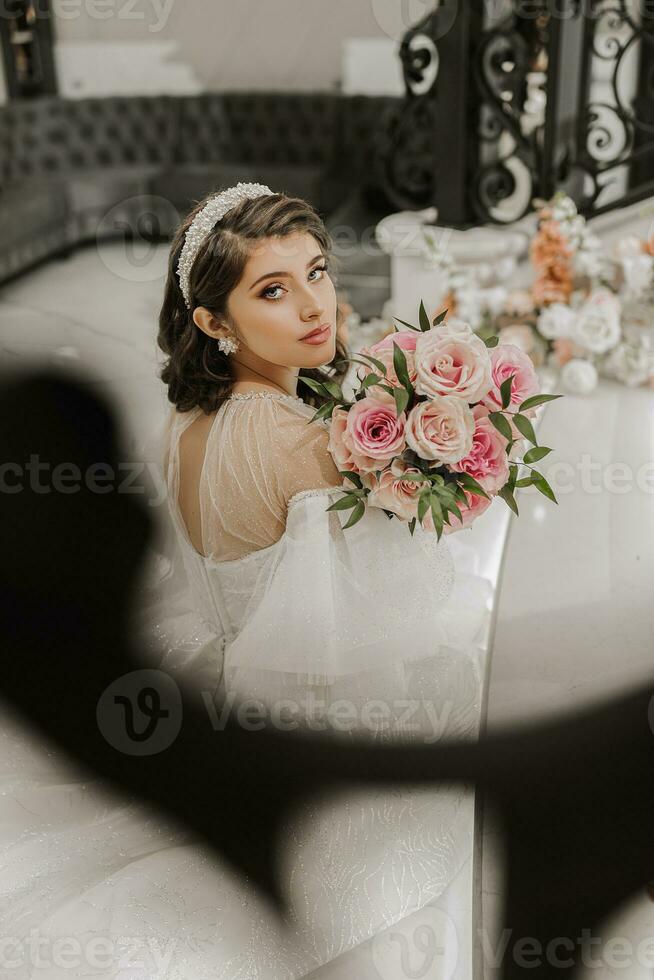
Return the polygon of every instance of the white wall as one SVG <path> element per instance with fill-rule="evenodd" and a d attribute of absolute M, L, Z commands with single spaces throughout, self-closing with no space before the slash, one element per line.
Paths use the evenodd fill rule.
<path fill-rule="evenodd" d="M 69 96 L 161 92 L 180 93 L 231 88 L 298 90 L 331 90 L 340 85 L 343 41 L 347 38 L 397 38 L 432 5 L 433 0 L 287 0 L 53 0 L 58 72 L 62 94 Z"/>

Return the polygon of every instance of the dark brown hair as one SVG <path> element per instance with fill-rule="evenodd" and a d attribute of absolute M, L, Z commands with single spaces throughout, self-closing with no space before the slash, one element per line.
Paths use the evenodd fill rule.
<path fill-rule="evenodd" d="M 215 194 L 211 194 L 198 203 L 179 228 L 172 242 L 164 299 L 159 318 L 158 346 L 168 356 L 160 376 L 168 388 L 168 398 L 181 413 L 200 406 L 206 414 L 212 413 L 229 397 L 234 382 L 229 357 L 218 349 L 218 343 L 197 327 L 192 318 L 193 308 L 203 306 L 218 318 L 229 321 L 227 306 L 229 295 L 241 279 L 250 254 L 250 243 L 269 237 L 283 237 L 303 230 L 314 236 L 326 258 L 331 260 L 332 240 L 323 222 L 311 205 L 300 199 L 277 194 L 247 200 L 233 208 L 215 226 L 197 255 L 190 278 L 191 310 L 187 308 L 176 273 L 187 230 L 197 214 Z M 323 368 L 301 370 L 298 383 L 298 395 L 313 405 L 321 401 L 307 385 L 302 384 L 302 377 L 341 380 L 345 373 L 347 352 L 338 339 L 335 360 Z M 338 327 L 343 314 L 339 306 Z"/>

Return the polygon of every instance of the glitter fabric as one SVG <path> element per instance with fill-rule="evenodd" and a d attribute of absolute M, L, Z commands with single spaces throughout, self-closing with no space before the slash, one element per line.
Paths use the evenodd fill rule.
<path fill-rule="evenodd" d="M 485 580 L 469 576 L 462 590 L 447 544 L 420 532 L 412 539 L 404 526 L 373 509 L 347 532 L 341 512 L 326 513 L 339 479 L 326 452 L 327 427 L 307 422 L 313 412 L 298 399 L 272 394 L 235 396 L 220 408 L 208 429 L 200 492 L 204 557 L 193 548 L 176 504 L 180 481 L 180 440 L 198 413 L 171 414 L 164 442 L 172 534 L 149 566 L 147 631 L 135 635 L 135 643 L 183 684 L 189 674 L 234 715 L 246 700 L 260 702 L 280 726 L 330 727 L 343 738 L 410 739 L 475 738 L 481 714 L 480 638 L 488 628 Z M 220 980 L 295 980 L 342 956 L 363 953 L 381 976 L 399 976 L 399 961 L 378 934 L 391 925 L 411 941 L 417 913 L 427 915 L 432 906 L 460 920 L 460 896 L 448 888 L 472 854 L 474 799 L 461 785 L 351 789 L 328 800 L 307 800 L 285 823 L 280 864 L 281 885 L 293 909 L 288 930 L 283 932 L 254 888 L 147 809 L 114 798 L 4 717 L 0 726 L 2 817 L 0 927 L 17 956 L 36 930 L 42 963 L 65 954 L 65 965 L 44 969 L 43 976 L 213 978 Z M 23 980 L 34 975 L 29 959 L 11 975 Z"/>

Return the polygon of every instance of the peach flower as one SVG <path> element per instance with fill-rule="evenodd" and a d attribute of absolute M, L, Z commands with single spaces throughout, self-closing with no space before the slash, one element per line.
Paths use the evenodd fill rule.
<path fill-rule="evenodd" d="M 550 267 L 558 260 L 571 258 L 573 254 L 573 249 L 561 228 L 559 222 L 553 219 L 548 219 L 541 222 L 538 230 L 530 246 L 530 254 L 533 265 L 539 270 Z"/>
<path fill-rule="evenodd" d="M 525 324 L 511 324 L 502 328 L 499 332 L 499 344 L 505 344 L 510 343 L 524 351 L 526 354 L 530 355 L 534 349 L 535 343 L 534 334 L 532 328 Z"/>
<path fill-rule="evenodd" d="M 516 290 L 509 292 L 506 298 L 504 306 L 505 312 L 513 316 L 526 316 L 534 312 L 534 302 L 529 290 Z"/>
<path fill-rule="evenodd" d="M 411 467 L 403 460 L 397 459 L 380 475 L 379 479 L 371 475 L 368 482 L 371 490 L 367 500 L 370 505 L 391 511 L 401 519 L 408 522 L 417 516 L 418 498 L 423 485 L 418 482 L 404 479 L 405 474 L 412 474 L 419 475 L 420 471 L 416 467 Z"/>
<path fill-rule="evenodd" d="M 415 353 L 417 374 L 416 389 L 419 393 L 427 396 L 442 395 L 457 397 L 468 402 L 479 400 L 489 389 L 491 381 L 489 351 L 483 341 L 475 335 L 469 325 L 462 321 L 453 319 L 422 334 L 418 340 Z"/>
<path fill-rule="evenodd" d="M 472 447 L 468 455 L 451 466 L 454 471 L 468 473 L 489 493 L 497 493 L 509 479 L 509 465 L 506 451 L 507 441 L 498 431 L 488 418 L 489 410 L 480 404 L 472 409 L 475 420 L 475 428 Z"/>
<path fill-rule="evenodd" d="M 419 403 L 410 412 L 406 427 L 406 440 L 409 447 L 423 459 L 439 461 L 441 463 L 454 463 L 465 457 L 471 451 L 475 426 L 474 416 L 467 403 L 460 398 L 449 396 L 435 395 L 432 400 Z"/>

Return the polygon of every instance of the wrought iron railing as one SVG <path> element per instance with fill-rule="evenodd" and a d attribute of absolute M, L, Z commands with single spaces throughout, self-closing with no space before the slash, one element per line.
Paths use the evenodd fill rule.
<path fill-rule="evenodd" d="M 443 0 L 406 34 L 400 50 L 407 93 L 390 129 L 381 159 L 385 191 L 395 206 L 416 208 L 437 206 L 441 223 L 464 227 L 481 222 L 509 223 L 527 213 L 535 197 L 546 198 L 561 186 L 575 198 L 581 211 L 588 216 L 654 194 L 654 4 L 636 0 L 489 0 L 484 3 Z"/>

